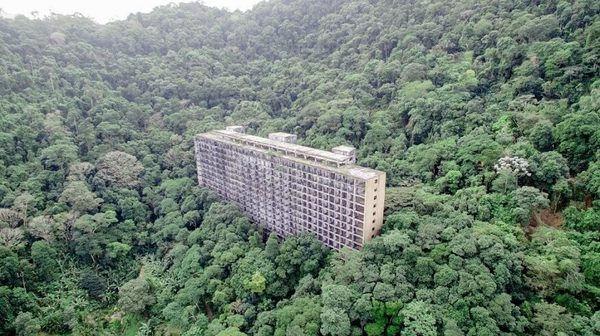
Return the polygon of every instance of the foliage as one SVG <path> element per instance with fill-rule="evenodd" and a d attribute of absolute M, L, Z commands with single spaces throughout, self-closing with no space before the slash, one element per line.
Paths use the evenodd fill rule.
<path fill-rule="evenodd" d="M 516 1 L 270 0 L 246 12 L 229 12 L 194 3 L 172 4 L 101 26 L 80 15 L 52 15 L 44 19 L 0 18 L 0 334 L 107 335 L 111 334 L 198 335 L 592 335 L 600 333 L 600 200 L 600 66 L 600 5 L 590 0 Z M 286 131 L 296 133 L 302 144 L 324 149 L 347 143 L 358 148 L 358 163 L 387 172 L 385 224 L 381 233 L 360 251 L 329 251 L 311 235 L 301 234 L 282 241 L 252 224 L 233 204 L 218 203 L 215 194 L 197 186 L 192 138 L 197 133 L 234 124 L 244 124 L 252 134 Z"/>

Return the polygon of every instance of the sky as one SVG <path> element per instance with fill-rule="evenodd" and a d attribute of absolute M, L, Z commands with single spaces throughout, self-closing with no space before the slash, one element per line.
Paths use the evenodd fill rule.
<path fill-rule="evenodd" d="M 145 12 L 150 12 L 154 7 L 171 3 L 188 2 L 194 2 L 190 0 L 94 0 L 0 0 L 0 7 L 3 16 L 13 16 L 17 14 L 22 14 L 31 17 L 31 12 L 38 12 L 39 16 L 43 17 L 51 12 L 68 15 L 78 12 L 85 16 L 93 18 L 97 23 L 104 23 L 115 20 L 125 19 L 130 13 Z M 208 6 L 223 8 L 234 10 L 238 9 L 243 10 L 251 9 L 254 4 L 260 2 L 260 0 L 204 0 L 195 2 L 201 2 Z"/>

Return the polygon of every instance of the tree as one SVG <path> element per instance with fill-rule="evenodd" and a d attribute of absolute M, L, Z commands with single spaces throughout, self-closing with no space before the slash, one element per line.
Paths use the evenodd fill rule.
<path fill-rule="evenodd" d="M 46 241 L 37 241 L 32 244 L 31 249 L 31 257 L 35 270 L 38 275 L 40 279 L 44 279 L 46 281 L 52 281 L 57 275 L 60 269 L 57 260 L 58 254 L 54 248 Z"/>
<path fill-rule="evenodd" d="M 252 276 L 251 280 L 248 284 L 248 288 L 249 287 L 252 293 L 260 294 L 265 290 L 266 286 L 266 280 L 259 271 L 256 271 Z"/>
<path fill-rule="evenodd" d="M 17 316 L 14 322 L 17 336 L 33 336 L 38 335 L 41 328 L 39 319 L 33 317 L 32 313 L 28 312 L 20 312 Z"/>
<path fill-rule="evenodd" d="M 279 242 L 277 237 L 275 233 L 271 233 L 268 238 L 266 242 L 265 251 L 265 255 L 272 260 L 274 260 L 277 256 L 279 252 Z"/>
<path fill-rule="evenodd" d="M 540 335 L 547 336 L 572 333 L 572 316 L 567 312 L 565 308 L 558 305 L 545 302 L 541 302 L 534 305 L 534 316 L 532 320 L 535 333 Z"/>
<path fill-rule="evenodd" d="M 154 304 L 156 300 L 153 293 L 153 287 L 150 280 L 140 277 L 129 281 L 119 288 L 119 299 L 118 304 L 125 312 L 133 314 L 141 314 L 148 308 Z"/>
<path fill-rule="evenodd" d="M 14 285 L 18 282 L 19 272 L 21 267 L 18 255 L 5 246 L 0 246 L 0 283 L 3 285 Z"/>
<path fill-rule="evenodd" d="M 15 228 L 21 224 L 23 220 L 23 215 L 17 211 L 16 211 L 12 209 L 1 209 L 0 207 L 0 223 L 3 223 L 10 227 Z"/>
<path fill-rule="evenodd" d="M 85 289 L 87 293 L 91 298 L 98 299 L 105 293 L 106 289 L 106 280 L 102 277 L 90 271 L 86 271 L 81 277 L 79 281 L 79 286 L 83 289 Z"/>
<path fill-rule="evenodd" d="M 341 285 L 335 285 L 334 284 L 322 286 L 323 293 L 322 294 L 323 309 L 321 313 L 321 333 L 325 335 L 349 335 L 351 332 L 351 322 L 348 313 L 352 304 L 354 295 L 348 287 Z"/>
<path fill-rule="evenodd" d="M 295 334 L 303 333 L 306 335 L 318 335 L 319 333 L 321 306 L 313 299 L 305 297 L 301 297 L 291 301 L 274 311 L 273 325 L 276 335 Z M 260 315 L 258 318 L 260 322 Z"/>
<path fill-rule="evenodd" d="M 343 336 L 350 335 L 351 331 L 351 326 L 350 321 L 348 315 L 339 309 L 334 309 L 328 308 L 322 310 L 320 317 L 321 321 L 321 325 L 320 332 L 324 335 L 328 335 Z"/>
<path fill-rule="evenodd" d="M 98 166 L 98 170 L 96 176 L 106 183 L 117 187 L 130 188 L 137 186 L 139 183 L 139 176 L 144 169 L 143 167 L 134 156 L 120 151 L 112 151 L 105 154 Z"/>
<path fill-rule="evenodd" d="M 457 170 L 450 170 L 446 175 L 436 180 L 436 185 L 443 191 L 447 191 L 451 193 L 455 193 L 459 188 L 460 183 L 463 176 L 461 172 Z"/>
<path fill-rule="evenodd" d="M 244 333 L 239 330 L 238 328 L 234 327 L 230 327 L 218 333 L 216 336 L 245 336 L 248 335 Z"/>
<path fill-rule="evenodd" d="M 54 241 L 58 227 L 58 223 L 50 216 L 42 216 L 33 217 L 27 224 L 26 229 L 28 233 L 34 237 L 43 239 L 49 242 Z"/>
<path fill-rule="evenodd" d="M 24 220 L 26 220 L 29 214 L 28 213 L 30 208 L 30 204 L 34 202 L 36 200 L 35 199 L 32 195 L 27 192 L 24 193 L 15 198 L 14 202 L 13 207 L 20 215 Z"/>
<path fill-rule="evenodd" d="M 77 159 L 77 147 L 70 143 L 61 141 L 46 148 L 42 150 L 41 154 L 41 158 L 44 165 L 47 169 L 60 171 L 64 173 L 69 165 Z"/>
<path fill-rule="evenodd" d="M 430 313 L 429 309 L 425 303 L 420 301 L 412 301 L 402 309 L 401 313 L 404 317 L 404 327 L 401 333 L 403 335 L 436 335 L 435 317 Z"/>
<path fill-rule="evenodd" d="M 549 191 L 554 184 L 561 179 L 569 177 L 569 170 L 567 160 L 557 152 L 552 151 L 542 153 L 535 159 L 536 163 L 536 168 L 532 171 L 535 177 L 545 189 L 543 190 Z"/>
<path fill-rule="evenodd" d="M 13 249 L 17 249 L 23 246 L 24 242 L 24 233 L 22 228 L 14 228 L 6 227 L 4 228 L 0 228 L 0 244 L 8 248 Z"/>
<path fill-rule="evenodd" d="M 547 198 L 547 194 L 542 192 L 535 188 L 529 187 L 521 187 L 513 192 L 513 196 L 516 206 L 513 210 L 513 213 L 521 224 L 527 224 L 529 222 L 536 211 L 543 209 L 549 206 L 549 202 Z"/>
<path fill-rule="evenodd" d="M 248 128 L 256 130 L 271 118 L 268 113 L 268 109 L 265 105 L 260 102 L 254 101 L 241 101 L 235 108 L 233 112 L 227 119 L 227 122 L 230 124 L 247 126 Z"/>
<path fill-rule="evenodd" d="M 72 164 L 69 168 L 69 173 L 67 179 L 69 181 L 84 181 L 92 174 L 94 167 L 91 163 L 87 162 L 80 162 Z"/>
<path fill-rule="evenodd" d="M 64 202 L 70 206 L 72 210 L 79 213 L 90 212 L 95 212 L 98 208 L 103 200 L 100 198 L 94 197 L 97 195 L 90 191 L 86 183 L 81 181 L 76 181 L 74 182 L 70 182 L 64 189 L 60 197 L 60 201 Z"/>
<path fill-rule="evenodd" d="M 524 176 L 531 176 L 529 162 L 523 158 L 506 156 L 501 158 L 500 158 L 494 166 L 494 170 L 498 173 L 498 178 L 494 182 L 494 188 L 498 191 L 506 192 L 518 188 L 518 178 Z"/>
<path fill-rule="evenodd" d="M 531 130 L 529 134 L 529 139 L 534 146 L 539 150 L 544 152 L 552 149 L 554 145 L 553 124 L 547 120 L 543 120 L 537 122 Z"/>
<path fill-rule="evenodd" d="M 584 187 L 589 193 L 596 195 L 600 195 L 600 157 L 597 160 L 591 163 L 586 171 L 582 172 L 579 176 Z"/>
<path fill-rule="evenodd" d="M 536 289 L 539 294 L 544 297 L 550 297 L 560 290 L 576 293 L 582 290 L 584 277 L 580 270 L 580 251 L 575 242 L 569 239 L 566 233 L 553 228 L 541 227 L 536 230 L 532 237 L 530 249 L 524 260 L 527 268 L 525 280 L 531 287 Z"/>
<path fill-rule="evenodd" d="M 600 148 L 600 131 L 595 125 L 600 124 L 600 114 L 597 112 L 589 112 L 587 113 L 582 112 L 578 113 L 572 113 L 566 116 L 563 121 L 556 125 L 556 132 L 559 143 L 558 150 L 569 159 L 571 169 L 575 172 L 579 172 L 584 171 L 592 157 Z M 582 99 L 582 103 L 588 103 Z M 589 108 L 588 105 L 583 105 Z"/>

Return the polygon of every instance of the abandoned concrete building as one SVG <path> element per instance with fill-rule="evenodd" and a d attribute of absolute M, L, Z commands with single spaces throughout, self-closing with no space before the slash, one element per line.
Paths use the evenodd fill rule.
<path fill-rule="evenodd" d="M 201 134 L 195 136 L 195 148 L 198 180 L 200 184 L 214 191 L 222 198 L 237 203 L 254 222 L 283 237 L 302 232 L 311 232 L 327 246 L 337 250 L 344 246 L 356 249 L 361 248 L 365 242 L 378 234 L 383 222 L 386 173 L 355 165 L 355 148 L 347 146 L 334 147 L 331 152 L 297 145 L 295 135 L 286 133 L 272 133 L 266 138 L 245 134 L 243 127 L 231 126 L 224 129 Z"/>

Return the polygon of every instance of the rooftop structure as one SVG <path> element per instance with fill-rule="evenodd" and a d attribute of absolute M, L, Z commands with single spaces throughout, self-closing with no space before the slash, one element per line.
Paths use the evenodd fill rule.
<path fill-rule="evenodd" d="M 295 144 L 297 140 L 297 136 L 293 134 L 285 133 L 281 132 L 278 132 L 274 133 L 270 133 L 268 137 L 270 139 L 268 140 L 273 140 L 287 143 L 291 144 Z"/>
<path fill-rule="evenodd" d="M 238 203 L 252 220 L 283 237 L 300 232 L 312 232 L 329 247 L 338 249 L 344 246 L 357 249 L 379 232 L 383 221 L 383 207 L 385 192 L 385 173 L 380 171 L 355 165 L 355 149 L 346 145 L 337 147 L 332 152 L 296 145 L 296 135 L 286 133 L 271 133 L 268 139 L 243 133 L 243 128 L 229 128 L 225 130 L 219 130 L 197 135 L 195 141 L 198 180 L 200 184 L 218 193 L 222 198 Z"/>
<path fill-rule="evenodd" d="M 226 129 L 228 131 L 239 133 L 245 133 L 245 127 L 241 126 L 227 126 Z"/>
<path fill-rule="evenodd" d="M 332 147 L 332 152 L 338 154 L 340 154 L 346 156 L 350 158 L 352 163 L 355 163 L 356 159 L 356 150 L 354 147 L 348 146 L 338 146 L 333 148 Z"/>

